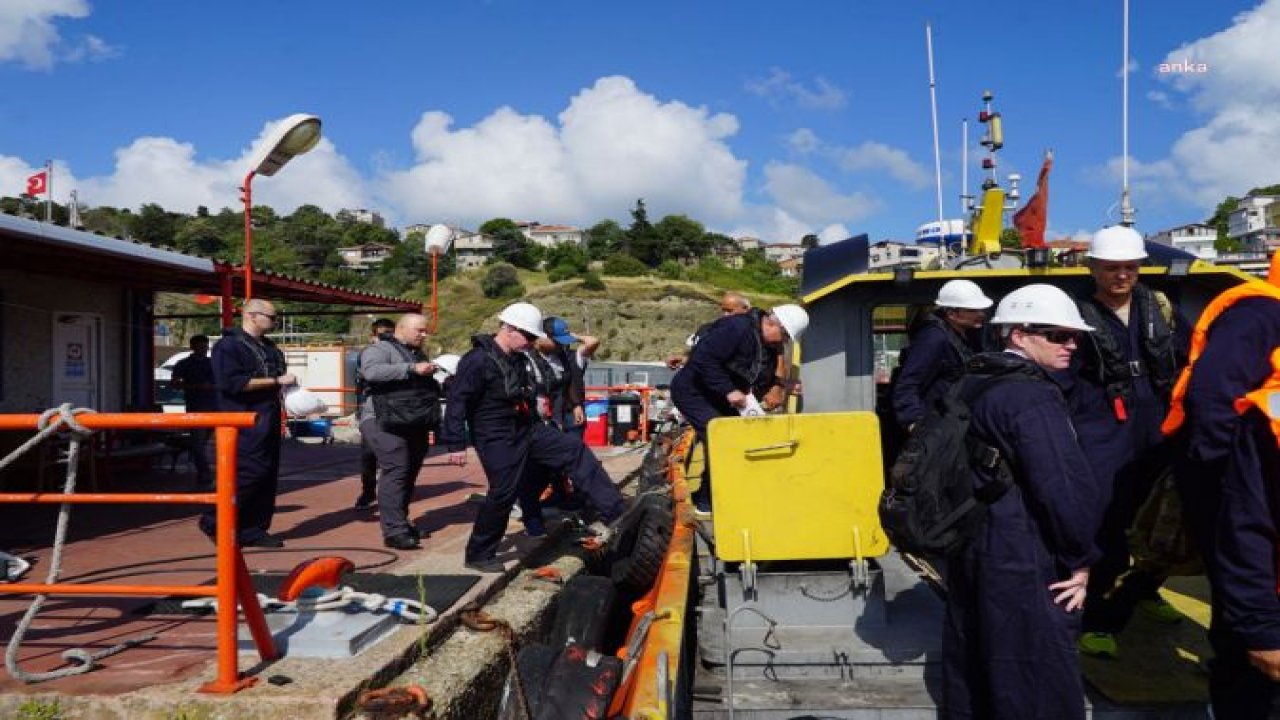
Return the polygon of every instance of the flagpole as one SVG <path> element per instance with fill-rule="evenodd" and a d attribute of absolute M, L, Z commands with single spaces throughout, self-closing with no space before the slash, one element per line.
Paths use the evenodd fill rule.
<path fill-rule="evenodd" d="M 53 188 L 53 174 L 52 161 L 47 159 L 46 166 L 46 202 L 45 223 L 52 223 L 51 215 L 51 211 Z"/>
<path fill-rule="evenodd" d="M 937 115 L 936 82 L 934 71 L 933 51 L 931 25 L 926 22 L 926 40 L 932 125 L 933 143 L 935 166 L 935 184 L 938 219 L 940 230 L 945 238 L 945 230 L 941 170 L 939 137 Z"/>

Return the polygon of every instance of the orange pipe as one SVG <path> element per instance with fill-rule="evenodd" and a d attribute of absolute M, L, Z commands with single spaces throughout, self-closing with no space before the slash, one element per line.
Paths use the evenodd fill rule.
<path fill-rule="evenodd" d="M 87 413 L 76 416 L 76 421 L 89 430 L 108 429 L 173 429 L 212 428 L 222 426 L 234 428 L 253 427 L 255 414 L 247 412 L 228 412 L 224 413 Z M 0 415 L 0 430 L 15 430 L 38 429 L 39 414 Z"/>
<path fill-rule="evenodd" d="M 77 504 L 136 504 L 142 502 L 150 504 L 213 504 L 217 498 L 215 493 L 160 494 L 150 494 L 146 493 L 132 494 L 88 493 L 60 494 L 56 493 L 0 493 L 0 503 L 9 502 L 48 504 L 72 503 Z"/>
<path fill-rule="evenodd" d="M 215 596 L 218 600 L 217 629 L 217 678 L 199 688 L 201 692 L 232 693 L 256 683 L 257 677 L 240 678 L 238 670 L 237 626 L 236 601 L 240 603 L 261 658 L 266 662 L 279 656 L 250 580 L 241 551 L 236 542 L 236 450 L 239 428 L 253 426 L 254 413 L 193 413 L 175 414 L 153 413 L 90 413 L 77 416 L 77 420 L 88 429 L 149 429 L 214 428 L 216 464 L 216 492 L 181 494 L 164 493 L 144 494 L 85 493 L 66 495 L 47 493 L 0 493 L 0 502 L 47 503 L 138 503 L 143 504 L 214 503 L 216 507 L 217 583 L 215 587 L 180 585 L 82 585 L 70 583 L 29 583 L 0 585 L 0 594 L 135 595 L 201 597 Z M 0 415 L 0 430 L 36 430 L 39 416 L 34 414 Z"/>

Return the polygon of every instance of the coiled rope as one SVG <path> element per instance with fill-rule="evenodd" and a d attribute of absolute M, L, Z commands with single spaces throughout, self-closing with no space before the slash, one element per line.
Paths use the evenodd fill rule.
<path fill-rule="evenodd" d="M 39 593 L 19 622 L 6 649 L 5 666 L 12 677 L 26 683 L 34 683 L 86 673 L 96 668 L 97 661 L 157 638 L 154 634 L 142 635 L 92 654 L 82 648 L 73 648 L 62 652 L 62 658 L 72 665 L 48 672 L 28 673 L 19 668 L 17 657 L 23 637 L 48 597 Z M 65 403 L 41 414 L 37 423 L 38 433 L 1 460 L 1 471 L 24 453 L 37 446 L 64 426 L 70 430 L 70 441 L 66 456 L 67 473 L 63 491 L 64 495 L 74 494 L 82 442 L 93 432 L 79 423 L 75 416 L 96 412 L 88 408 L 72 408 L 71 404 Z M 72 503 L 65 502 L 60 505 L 55 534 L 51 561 L 45 583 L 54 585 L 58 581 Z"/>

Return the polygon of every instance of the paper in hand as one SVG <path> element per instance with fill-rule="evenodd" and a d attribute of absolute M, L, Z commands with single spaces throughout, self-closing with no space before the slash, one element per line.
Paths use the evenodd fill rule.
<path fill-rule="evenodd" d="M 742 417 L 753 417 L 766 415 L 764 409 L 754 395 L 747 394 L 745 405 L 737 409 Z"/>

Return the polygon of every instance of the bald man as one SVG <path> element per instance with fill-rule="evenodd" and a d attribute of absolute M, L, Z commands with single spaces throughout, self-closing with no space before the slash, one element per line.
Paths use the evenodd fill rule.
<path fill-rule="evenodd" d="M 378 341 L 360 352 L 358 374 L 367 394 L 361 409 L 360 432 L 375 453 L 379 471 L 377 490 L 380 521 L 385 545 L 391 549 L 410 550 L 420 548 L 420 533 L 408 515 L 410 501 L 421 465 L 429 450 L 429 432 L 438 426 L 441 389 L 434 377 L 436 365 L 430 362 L 422 348 L 427 332 L 427 320 L 422 314 L 410 313 L 399 318 L 392 336 L 380 335 Z"/>
<path fill-rule="evenodd" d="M 222 340 L 213 346 L 211 357 L 219 411 L 255 413 L 255 425 L 238 430 L 236 478 L 237 540 L 241 546 L 276 548 L 283 547 L 283 541 L 267 533 L 275 511 L 278 480 L 281 429 L 281 389 L 296 384 L 296 377 L 288 372 L 284 355 L 266 335 L 277 324 L 278 314 L 270 302 L 258 298 L 246 302 L 242 311 L 242 327 L 224 330 Z M 200 529 L 212 538 L 216 529 L 216 515 L 211 508 L 199 520 Z"/>
<path fill-rule="evenodd" d="M 722 317 L 747 313 L 752 307 L 749 299 L 744 294 L 728 290 L 722 297 L 720 301 L 720 312 Z M 687 351 L 685 354 L 673 355 L 666 360 L 666 365 L 673 370 L 683 367 L 688 357 Z M 689 338 L 686 345 L 691 349 L 698 339 L 702 337 L 714 321 L 701 325 Z"/>

